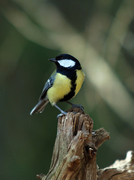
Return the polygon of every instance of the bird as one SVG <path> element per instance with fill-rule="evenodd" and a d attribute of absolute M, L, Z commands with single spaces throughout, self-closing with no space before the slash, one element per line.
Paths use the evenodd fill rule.
<path fill-rule="evenodd" d="M 56 70 L 54 71 L 50 77 L 46 82 L 41 94 L 38 102 L 31 111 L 30 114 L 31 115 L 35 113 L 42 113 L 46 105 L 50 102 L 52 106 L 55 106 L 61 113 L 61 115 L 65 115 L 68 113 L 64 111 L 58 106 L 57 107 L 57 102 L 66 102 L 72 105 L 73 106 L 77 106 L 82 109 L 84 108 L 80 105 L 76 105 L 68 101 L 70 100 L 78 93 L 81 88 L 82 85 L 85 78 L 85 75 L 82 69 L 82 67 L 80 63 L 76 58 L 71 55 L 67 54 L 61 54 L 53 58 L 49 59 L 49 61 L 54 62 L 56 66 Z"/>

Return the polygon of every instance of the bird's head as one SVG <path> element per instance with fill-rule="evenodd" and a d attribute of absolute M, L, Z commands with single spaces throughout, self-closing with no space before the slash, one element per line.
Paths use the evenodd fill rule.
<path fill-rule="evenodd" d="M 74 57 L 68 54 L 63 54 L 56 56 L 56 58 L 54 58 L 48 59 L 51 61 L 55 63 L 57 67 L 57 69 L 61 68 L 60 69 L 64 68 L 62 69 L 74 70 L 78 69 L 78 70 L 82 69 L 81 66 L 80 62 Z"/>

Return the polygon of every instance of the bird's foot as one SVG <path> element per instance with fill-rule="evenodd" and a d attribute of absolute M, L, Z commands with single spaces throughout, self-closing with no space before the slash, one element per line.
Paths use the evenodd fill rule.
<path fill-rule="evenodd" d="M 64 113 L 61 113 L 57 115 L 57 118 L 61 117 L 65 115 L 67 115 L 67 114 L 64 110 Z M 71 113 L 77 114 L 77 112 L 73 112 Z"/>
<path fill-rule="evenodd" d="M 84 111 L 84 107 L 82 105 L 72 104 L 72 108 L 77 107 L 81 109 L 83 111 Z"/>
<path fill-rule="evenodd" d="M 74 104 L 68 101 L 65 101 L 69 104 L 72 105 L 72 108 L 76 107 L 80 108 L 83 112 L 84 111 L 84 107 L 81 105 Z"/>
<path fill-rule="evenodd" d="M 61 113 L 57 115 L 57 119 L 58 118 L 64 115 L 67 115 L 67 112 L 63 111 Z"/>
<path fill-rule="evenodd" d="M 57 117 L 58 118 L 62 116 L 67 114 L 67 112 L 63 111 L 60 107 L 55 104 L 54 106 L 61 112 Z"/>

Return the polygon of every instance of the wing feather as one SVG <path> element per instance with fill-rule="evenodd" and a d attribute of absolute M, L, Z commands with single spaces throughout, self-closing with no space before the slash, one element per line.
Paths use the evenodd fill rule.
<path fill-rule="evenodd" d="M 39 99 L 39 101 L 35 106 L 30 113 L 30 115 L 34 114 L 35 113 L 42 112 L 49 101 L 49 99 L 47 97 L 47 93 L 48 89 L 52 87 L 55 79 L 56 73 L 56 71 L 54 71 L 54 72 L 50 77 L 45 84 L 45 85 Z"/>
<path fill-rule="evenodd" d="M 47 93 L 48 89 L 52 87 L 55 80 L 56 72 L 55 70 L 52 75 L 50 77 L 45 84 L 45 85 L 40 96 L 39 100 L 41 100 L 45 98 Z"/>

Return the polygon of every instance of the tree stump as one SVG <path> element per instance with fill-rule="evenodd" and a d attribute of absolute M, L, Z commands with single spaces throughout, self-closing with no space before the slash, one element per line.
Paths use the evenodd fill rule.
<path fill-rule="evenodd" d="M 110 134 L 103 129 L 103 128 L 93 131 L 93 121 L 90 117 L 90 116 L 84 113 L 81 109 L 77 108 L 74 108 L 70 109 L 67 115 L 59 117 L 58 120 L 57 134 L 51 162 L 51 165 L 49 171 L 47 175 L 41 174 L 36 176 L 40 180 L 94 180 L 98 179 L 99 180 L 106 179 L 105 176 L 107 173 L 107 169 L 102 170 L 98 170 L 97 168 L 96 161 L 96 154 L 99 146 L 101 146 L 106 140 L 110 139 L 109 135 Z M 113 175 L 112 173 L 109 173 L 109 175 Z M 76 112 L 75 114 L 72 112 Z M 109 177 L 110 180 L 110 176 L 106 176 Z M 117 174 L 117 171 L 113 171 L 116 172 Z"/>

